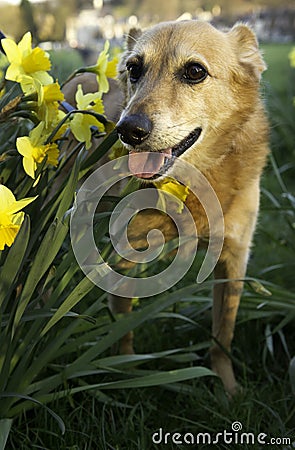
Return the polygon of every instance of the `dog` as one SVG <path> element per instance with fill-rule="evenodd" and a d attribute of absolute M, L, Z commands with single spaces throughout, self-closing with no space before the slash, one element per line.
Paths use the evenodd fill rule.
<path fill-rule="evenodd" d="M 238 389 L 230 355 L 236 318 L 259 208 L 260 178 L 267 159 L 269 134 L 268 123 L 260 93 L 261 74 L 266 68 L 254 33 L 247 25 L 239 23 L 229 30 L 221 31 L 206 22 L 193 20 L 160 23 L 145 31 L 132 29 L 127 38 L 127 47 L 118 66 L 119 82 L 125 97 L 125 104 L 117 125 L 118 136 L 129 153 L 129 169 L 145 182 L 161 180 L 174 175 L 181 161 L 189 163 L 204 175 L 214 190 L 221 206 L 224 220 L 224 239 L 221 253 L 214 271 L 215 282 L 213 290 L 213 321 L 212 328 L 213 344 L 210 352 L 212 369 L 219 375 L 227 392 L 233 396 Z M 150 228 L 159 228 L 169 239 L 174 237 L 176 229 L 162 213 L 140 213 L 131 224 L 129 234 L 131 242 L 141 247 L 147 221 Z M 209 234 L 208 223 L 204 209 L 194 194 L 190 192 L 185 202 L 193 217 L 200 235 L 206 240 Z M 113 313 L 125 313 L 131 311 L 131 299 L 111 296 L 110 305 Z M 132 332 L 120 342 L 121 353 L 132 353 Z M 156 163 L 149 162 L 147 152 L 159 155 Z"/>

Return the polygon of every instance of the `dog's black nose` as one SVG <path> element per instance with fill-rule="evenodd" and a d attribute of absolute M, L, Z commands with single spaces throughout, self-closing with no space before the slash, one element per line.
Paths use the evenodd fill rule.
<path fill-rule="evenodd" d="M 121 119 L 117 125 L 117 130 L 120 138 L 123 142 L 132 146 L 135 146 L 140 144 L 148 137 L 152 130 L 152 123 L 146 115 L 142 114 L 131 114 L 133 115 L 126 116 Z"/>

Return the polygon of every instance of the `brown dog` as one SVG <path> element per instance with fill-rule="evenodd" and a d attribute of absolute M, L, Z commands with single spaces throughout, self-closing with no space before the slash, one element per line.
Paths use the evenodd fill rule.
<path fill-rule="evenodd" d="M 128 47 L 119 65 L 120 79 L 126 98 L 126 105 L 117 127 L 120 138 L 129 151 L 129 168 L 140 177 L 153 180 L 173 175 L 177 169 L 178 159 L 187 161 L 203 173 L 214 189 L 221 205 L 224 217 L 225 231 L 222 252 L 214 272 L 216 279 L 229 279 L 224 283 L 216 283 L 214 290 L 213 319 L 213 332 L 214 344 L 211 350 L 212 369 L 220 376 L 227 391 L 232 394 L 236 391 L 237 385 L 229 356 L 239 302 L 243 285 L 242 280 L 245 275 L 249 251 L 258 213 L 260 176 L 268 153 L 268 125 L 259 93 L 259 83 L 261 74 L 266 68 L 258 48 L 256 37 L 246 25 L 238 24 L 227 32 L 218 31 L 208 23 L 196 21 L 162 23 L 144 32 L 133 30 L 128 37 Z M 198 231 L 205 239 L 208 235 L 208 224 L 202 207 L 194 195 L 190 194 L 186 202 L 196 222 Z M 112 298 L 113 311 L 122 312 L 130 310 L 130 301 Z M 169 235 L 170 226 L 159 213 L 153 222 L 152 227 L 163 229 Z M 140 221 L 129 231 L 133 242 L 141 233 Z M 157 152 L 159 156 L 157 163 L 149 162 L 142 152 Z"/>
<path fill-rule="evenodd" d="M 175 176 L 181 160 L 190 163 L 204 175 L 215 191 L 222 209 L 225 229 L 222 251 L 214 271 L 215 280 L 229 280 L 215 284 L 213 307 L 213 336 L 214 342 L 211 352 L 212 368 L 222 379 L 225 388 L 231 395 L 236 392 L 237 386 L 230 357 L 231 344 L 252 238 L 255 227 L 259 205 L 259 186 L 261 173 L 268 153 L 268 125 L 259 92 L 259 81 L 265 66 L 258 48 L 256 37 L 246 25 L 238 24 L 226 32 L 219 31 L 208 23 L 196 21 L 162 23 L 144 32 L 137 30 L 131 31 L 127 41 L 128 47 L 119 64 L 119 81 L 125 94 L 125 108 L 117 125 L 120 138 L 129 151 L 129 169 L 146 182 Z M 178 234 L 171 220 L 159 212 L 143 211 L 131 222 L 129 237 L 133 247 L 138 248 L 146 245 L 146 236 L 149 229 L 160 229 L 168 240 Z M 206 212 L 194 194 L 190 191 L 185 204 L 190 210 L 198 229 L 198 235 L 206 241 L 210 232 Z M 131 311 L 131 300 L 120 297 L 111 296 L 110 305 L 114 313 L 123 313 Z M 120 341 L 120 352 L 125 353 L 132 352 L 132 332 Z M 147 151 L 157 155 L 156 159 L 148 156 Z"/>

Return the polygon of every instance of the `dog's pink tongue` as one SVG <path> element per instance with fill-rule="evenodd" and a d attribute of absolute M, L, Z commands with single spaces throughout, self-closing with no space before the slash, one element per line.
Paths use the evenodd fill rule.
<path fill-rule="evenodd" d="M 132 174 L 140 178 L 150 178 L 159 172 L 164 163 L 165 157 L 172 157 L 172 150 L 168 149 L 162 152 L 137 152 L 131 151 L 129 154 L 129 169 Z"/>

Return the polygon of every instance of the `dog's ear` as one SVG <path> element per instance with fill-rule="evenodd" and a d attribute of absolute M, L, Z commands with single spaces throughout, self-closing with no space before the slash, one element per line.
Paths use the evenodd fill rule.
<path fill-rule="evenodd" d="M 267 67 L 263 59 L 260 51 L 258 45 L 257 39 L 253 31 L 247 25 L 243 24 L 236 24 L 229 32 L 230 37 L 235 44 L 238 57 L 240 63 L 249 69 L 257 78 L 259 80 L 263 71 L 267 69 Z"/>
<path fill-rule="evenodd" d="M 133 28 L 131 29 L 130 29 L 126 39 L 127 49 L 128 51 L 132 50 L 137 40 L 141 35 L 142 33 L 141 29 L 137 28 Z"/>

